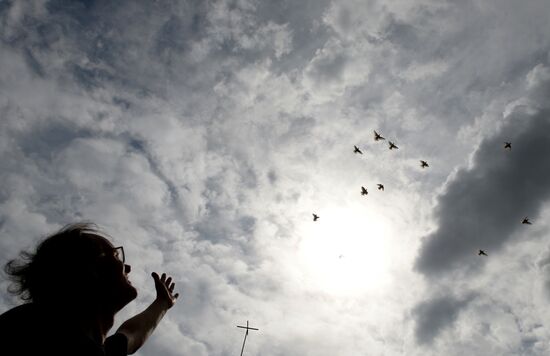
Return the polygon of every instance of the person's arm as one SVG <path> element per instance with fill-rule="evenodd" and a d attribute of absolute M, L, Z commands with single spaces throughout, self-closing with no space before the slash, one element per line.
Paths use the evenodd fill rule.
<path fill-rule="evenodd" d="M 142 346 L 154 330 L 167 311 L 174 305 L 179 294 L 173 294 L 175 283 L 172 282 L 172 278 L 163 273 L 160 278 L 156 272 L 152 272 L 152 276 L 154 280 L 157 296 L 151 305 L 142 312 L 124 322 L 116 332 L 125 335 L 128 341 L 128 354 L 133 354 Z"/>

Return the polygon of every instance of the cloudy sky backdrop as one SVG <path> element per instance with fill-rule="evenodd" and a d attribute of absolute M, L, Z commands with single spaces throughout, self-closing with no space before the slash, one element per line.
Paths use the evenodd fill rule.
<path fill-rule="evenodd" d="M 272 356 L 439 355 L 547 355 L 550 351 L 550 105 L 550 3 L 546 0 L 414 0 L 373 0 L 61 1 L 1 0 L 0 5 L 0 264 L 69 222 L 93 220 L 124 247 L 140 296 L 117 317 L 117 324 L 144 307 L 155 297 L 151 271 L 166 271 L 174 276 L 181 297 L 139 355 L 239 355 L 246 320 L 261 330 L 250 333 L 244 354 Z M 5 291 L 9 283 L 1 278 L 0 312 L 20 303 Z M 400 149 L 390 151 L 386 142 L 373 142 L 373 129 L 395 142 Z M 427 160 L 431 167 L 421 170 L 419 160 Z M 512 142 L 511 152 L 503 150 L 504 141 Z M 370 191 L 366 197 L 359 194 L 362 185 Z M 376 190 L 376 183 L 384 183 L 385 192 Z M 520 224 L 527 215 L 534 225 Z M 353 154 L 354 144 L 365 154 Z M 483 248 L 489 257 L 476 256 Z"/>

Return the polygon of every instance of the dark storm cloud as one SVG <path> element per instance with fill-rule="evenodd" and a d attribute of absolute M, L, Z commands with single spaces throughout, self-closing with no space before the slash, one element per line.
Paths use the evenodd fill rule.
<path fill-rule="evenodd" d="M 416 339 L 419 344 L 430 344 L 444 329 L 449 327 L 455 322 L 459 315 L 461 310 L 469 304 L 475 296 L 470 295 L 465 297 L 459 298 L 452 296 L 440 296 L 423 302 L 417 305 L 413 310 L 413 314 L 416 319 L 415 335 Z"/>
<path fill-rule="evenodd" d="M 474 156 L 473 165 L 470 169 L 460 169 L 438 199 L 436 210 L 437 229 L 424 238 L 415 266 L 417 270 L 429 277 L 441 275 L 454 270 L 469 270 L 480 265 L 476 252 L 482 248 L 490 254 L 497 251 L 513 236 L 529 229 L 529 225 L 521 225 L 522 218 L 529 216 L 536 225 L 537 216 L 550 197 L 550 134 L 550 110 L 540 109 L 534 113 L 528 108 L 519 106 L 508 116 L 506 124 L 499 133 L 483 141 Z M 512 141 L 512 149 L 509 153 L 502 147 L 505 141 Z"/>
<path fill-rule="evenodd" d="M 547 100 L 550 89 L 550 71 L 540 63 L 527 74 L 527 99 L 520 100 L 507 115 L 502 128 L 482 142 L 473 157 L 472 168 L 462 169 L 450 180 L 439 198 L 435 211 L 437 227 L 431 234 L 425 236 L 415 263 L 415 268 L 431 280 L 438 277 L 448 277 L 451 272 L 466 272 L 468 278 L 473 277 L 469 273 L 482 267 L 484 260 L 477 256 L 477 250 L 482 249 L 488 252 L 490 258 L 513 237 L 528 234 L 535 236 L 531 231 L 544 228 L 545 223 L 536 219 L 550 196 L 550 187 L 547 183 L 550 176 L 550 113 Z M 414 310 L 416 340 L 421 344 L 430 344 L 444 329 L 452 326 L 476 295 L 472 294 L 465 298 L 452 297 L 454 286 L 450 285 L 446 296 L 436 292 L 436 297 L 420 302 Z M 550 287 L 547 277 L 549 254 L 545 253 L 539 258 L 538 265 L 543 275 L 542 281 L 548 295 Z M 527 352 L 531 352 L 536 342 L 531 336 L 524 336 L 518 348 Z M 521 225 L 524 216 L 529 216 L 537 226 Z M 512 142 L 512 151 L 506 151 L 503 147 L 506 140 Z M 508 311 L 517 320 L 513 310 Z M 518 327 L 519 332 L 524 332 Z"/>

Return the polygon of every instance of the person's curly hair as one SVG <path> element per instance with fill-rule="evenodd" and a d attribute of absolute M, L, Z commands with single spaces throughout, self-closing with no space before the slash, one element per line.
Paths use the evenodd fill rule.
<path fill-rule="evenodd" d="M 85 222 L 67 225 L 57 232 L 47 237 L 39 244 L 34 252 L 22 251 L 17 259 L 10 260 L 3 268 L 12 283 L 8 289 L 10 293 L 18 296 L 25 301 L 35 302 L 56 300 L 61 301 L 69 295 L 85 295 L 94 270 L 90 268 L 91 263 L 103 252 L 103 244 L 97 241 L 102 240 L 107 240 L 106 235 L 98 230 L 97 226 L 91 223 Z"/>

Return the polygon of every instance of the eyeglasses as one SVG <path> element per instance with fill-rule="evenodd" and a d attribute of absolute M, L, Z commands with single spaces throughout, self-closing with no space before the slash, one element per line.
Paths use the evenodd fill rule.
<path fill-rule="evenodd" d="M 125 255 L 124 251 L 123 246 L 121 246 L 113 248 L 114 255 L 124 266 L 125 262 Z"/>

